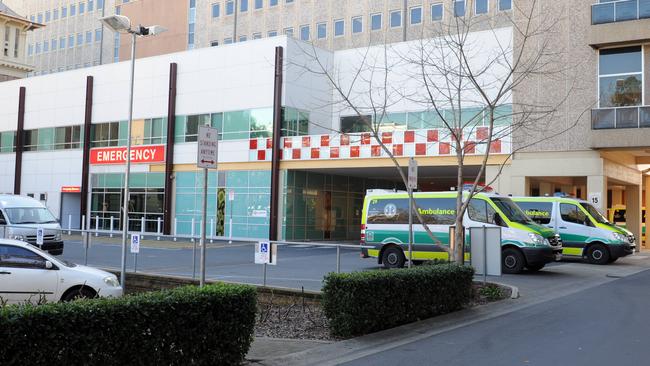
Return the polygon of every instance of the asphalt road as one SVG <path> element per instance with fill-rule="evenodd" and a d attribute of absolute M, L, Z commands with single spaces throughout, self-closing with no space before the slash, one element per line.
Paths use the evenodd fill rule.
<path fill-rule="evenodd" d="M 323 277 L 328 273 L 336 270 L 336 249 L 329 247 L 297 246 L 280 246 L 278 250 L 278 262 L 276 266 L 267 265 L 267 285 L 279 287 L 302 288 L 309 290 L 321 290 Z M 263 284 L 263 266 L 254 263 L 254 244 L 228 244 L 215 246 L 208 246 L 206 258 L 206 279 L 211 280 L 220 280 L 253 284 Z M 192 255 L 194 249 L 180 248 L 151 248 L 141 247 L 137 260 L 137 271 L 149 273 L 191 277 L 193 273 Z M 95 240 L 88 250 L 88 266 L 112 269 L 119 269 L 121 265 L 121 247 L 115 244 L 101 243 L 101 238 Z M 376 259 L 364 259 L 360 258 L 358 249 L 341 249 L 341 271 L 351 271 L 378 268 Z M 80 241 L 66 240 L 63 258 L 75 263 L 84 264 L 84 249 Z M 135 255 L 127 253 L 127 272 L 135 271 Z M 199 277 L 199 264 L 200 252 L 197 248 L 196 257 L 196 276 Z"/>
<path fill-rule="evenodd" d="M 622 365 L 646 365 L 650 363 L 650 348 L 646 347 L 650 329 L 650 317 L 647 310 L 650 303 L 650 270 L 553 300 L 545 302 L 495 318 L 447 332 L 365 357 L 345 365 L 473 365 L 568 365 L 577 366 Z"/>

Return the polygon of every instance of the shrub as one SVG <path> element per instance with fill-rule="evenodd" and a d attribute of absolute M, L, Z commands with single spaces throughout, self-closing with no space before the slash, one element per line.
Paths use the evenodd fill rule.
<path fill-rule="evenodd" d="M 66 303 L 54 303 L 37 306 L 28 305 L 10 306 L 0 309 L 0 365 L 178 365 L 220 365 L 241 363 L 251 344 L 256 313 L 256 292 L 253 287 L 221 284 L 215 284 L 201 288 L 190 286 L 165 291 L 145 293 L 116 299 L 103 299 L 82 300 Z"/>
<path fill-rule="evenodd" d="M 421 266 L 408 269 L 386 270 L 377 270 L 362 272 L 336 274 L 332 273 L 326 276 L 323 291 L 323 306 L 325 314 L 329 320 L 331 332 L 334 336 L 347 337 L 365 334 L 420 320 L 460 309 L 470 301 L 472 292 L 473 268 L 451 264 L 442 264 L 433 266 Z"/>

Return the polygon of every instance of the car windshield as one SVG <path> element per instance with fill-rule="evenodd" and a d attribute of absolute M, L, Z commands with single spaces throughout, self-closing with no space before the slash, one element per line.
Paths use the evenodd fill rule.
<path fill-rule="evenodd" d="M 499 208 L 506 216 L 510 221 L 525 224 L 530 224 L 534 222 L 509 198 L 501 197 L 492 197 L 491 199 Z"/>
<path fill-rule="evenodd" d="M 6 208 L 5 211 L 11 224 L 35 224 L 56 223 L 56 220 L 47 208 L 41 207 L 24 207 L 22 208 Z"/>
<path fill-rule="evenodd" d="M 590 215 L 593 219 L 599 223 L 604 224 L 610 224 L 608 220 L 594 207 L 590 204 L 589 203 L 581 202 L 580 204 Z"/>

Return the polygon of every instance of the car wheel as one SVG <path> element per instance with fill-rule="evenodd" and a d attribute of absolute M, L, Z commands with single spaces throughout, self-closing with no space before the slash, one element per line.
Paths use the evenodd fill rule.
<path fill-rule="evenodd" d="M 62 301 L 65 302 L 73 301 L 79 299 L 88 299 L 97 297 L 97 294 L 92 289 L 85 287 L 74 289 L 75 290 L 70 290 L 62 297 Z"/>
<path fill-rule="evenodd" d="M 523 255 L 519 250 L 512 248 L 507 248 L 502 251 L 502 272 L 508 274 L 512 274 L 521 273 L 525 266 L 525 259 Z"/>
<path fill-rule="evenodd" d="M 528 265 L 526 268 L 531 272 L 536 272 L 540 270 L 545 267 L 545 264 L 540 264 L 536 265 Z"/>
<path fill-rule="evenodd" d="M 403 252 L 399 247 L 392 246 L 384 250 L 382 257 L 382 261 L 384 268 L 403 268 L 405 263 L 406 259 Z"/>
<path fill-rule="evenodd" d="M 591 246 L 590 246 L 587 252 L 587 258 L 590 263 L 594 264 L 603 265 L 608 263 L 610 259 L 610 255 L 608 249 L 604 245 L 600 244 L 596 244 Z"/>
<path fill-rule="evenodd" d="M 614 258 L 611 258 L 611 256 L 608 262 L 609 263 L 613 263 L 617 261 L 618 257 Z"/>

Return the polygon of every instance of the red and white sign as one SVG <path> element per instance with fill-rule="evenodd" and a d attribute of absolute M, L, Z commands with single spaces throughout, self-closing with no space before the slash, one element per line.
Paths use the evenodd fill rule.
<path fill-rule="evenodd" d="M 66 193 L 77 193 L 81 192 L 81 187 L 79 186 L 62 186 L 61 188 L 61 192 Z"/>
<path fill-rule="evenodd" d="M 125 164 L 126 160 L 126 147 L 112 147 L 110 148 L 96 148 L 90 150 L 90 163 L 94 165 L 113 164 Z M 165 145 L 149 145 L 145 146 L 131 146 L 131 163 L 157 163 L 165 161 Z"/>

